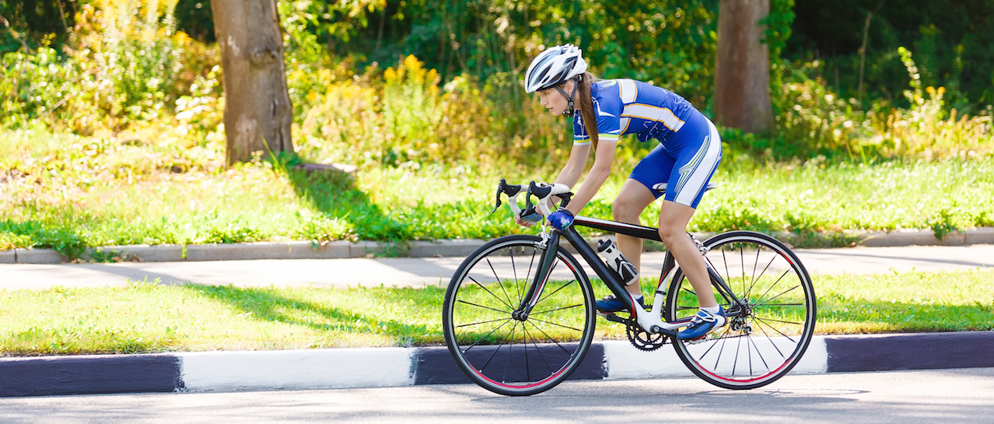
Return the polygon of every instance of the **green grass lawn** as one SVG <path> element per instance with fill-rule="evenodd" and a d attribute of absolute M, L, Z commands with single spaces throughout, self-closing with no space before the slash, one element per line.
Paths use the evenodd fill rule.
<path fill-rule="evenodd" d="M 444 288 L 362 288 L 338 289 L 308 287 L 292 288 L 246 288 L 195 285 L 169 286 L 143 282 L 120 288 L 94 288 L 0 291 L 0 351 L 5 355 L 30 355 L 232 350 L 267 350 L 348 347 L 415 346 L 443 344 L 440 315 Z M 819 303 L 817 332 L 824 335 L 837 334 L 994 330 L 994 270 L 977 269 L 951 272 L 813 276 Z M 601 320 L 598 324 L 599 338 L 624 338 L 624 327 Z M 650 291 L 650 279 L 644 279 L 644 292 Z"/>
<path fill-rule="evenodd" d="M 198 153 L 152 146 L 143 147 L 90 138 L 19 131 L 0 138 L 0 249 L 52 247 L 74 257 L 88 247 L 136 244 L 189 244 L 300 240 L 410 240 L 468 238 L 485 239 L 525 231 L 514 224 L 506 207 L 491 215 L 496 184 L 502 176 L 514 182 L 552 179 L 557 171 L 440 166 L 363 168 L 354 182 L 333 176 L 280 171 L 267 161 L 224 169 L 217 163 L 218 152 L 204 148 Z M 742 155 L 729 154 L 713 180 L 722 185 L 705 197 L 689 229 L 708 232 L 743 229 L 771 232 L 788 231 L 799 235 L 795 246 L 848 245 L 844 230 L 928 229 L 940 234 L 955 230 L 994 225 L 994 161 L 977 159 L 934 162 L 887 162 L 874 164 L 830 163 L 821 160 L 760 165 Z M 610 205 L 628 174 L 618 170 L 583 214 L 610 219 Z M 659 207 L 651 207 L 642 215 L 643 224 L 655 225 Z M 629 170 L 638 154 L 619 160 L 618 169 Z"/>

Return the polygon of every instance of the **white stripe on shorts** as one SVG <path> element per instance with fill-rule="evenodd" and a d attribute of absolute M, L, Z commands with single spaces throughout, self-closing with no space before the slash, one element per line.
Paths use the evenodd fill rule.
<path fill-rule="evenodd" d="M 683 205 L 690 206 L 699 193 L 704 190 L 708 181 L 721 159 L 721 140 L 717 130 L 713 123 L 705 117 L 709 127 L 709 135 L 693 160 L 685 166 L 686 170 L 681 169 L 681 177 L 677 187 L 677 195 L 674 201 Z"/>

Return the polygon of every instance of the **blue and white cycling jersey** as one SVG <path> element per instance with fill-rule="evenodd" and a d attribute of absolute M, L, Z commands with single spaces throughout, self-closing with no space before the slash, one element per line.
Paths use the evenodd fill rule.
<path fill-rule="evenodd" d="M 721 160 L 722 150 L 720 137 L 714 125 L 685 99 L 671 91 L 642 82 L 628 79 L 598 81 L 592 86 L 591 93 L 597 119 L 598 136 L 600 140 L 617 142 L 620 135 L 635 134 L 640 143 L 656 138 L 660 143 L 634 169 L 629 178 L 638 181 L 651 190 L 658 199 L 663 193 L 653 188 L 662 183 L 666 183 L 665 199 L 696 208 L 701 200 L 707 184 Z M 579 111 L 574 112 L 574 145 L 583 145 L 591 143 Z"/>
<path fill-rule="evenodd" d="M 593 103 L 596 111 L 599 140 L 616 141 L 621 134 L 636 134 L 639 141 L 644 142 L 654 138 L 664 143 L 684 125 L 694 114 L 699 113 L 687 100 L 671 91 L 642 82 L 628 79 L 598 81 L 591 87 Z M 588 144 L 590 140 L 578 109 L 574 114 L 574 144 Z"/>

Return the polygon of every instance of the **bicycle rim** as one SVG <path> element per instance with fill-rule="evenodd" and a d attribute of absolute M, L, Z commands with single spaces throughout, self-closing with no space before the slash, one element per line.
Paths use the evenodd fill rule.
<path fill-rule="evenodd" d="M 526 320 L 516 320 L 511 316 L 521 303 L 536 273 L 543 251 L 535 247 L 540 239 L 534 236 L 516 235 L 497 239 L 481 247 L 464 261 L 450 282 L 443 307 L 443 329 L 447 346 L 458 366 L 475 383 L 493 392 L 506 395 L 530 395 L 550 389 L 564 380 L 579 366 L 592 341 L 595 325 L 594 297 L 588 279 L 576 260 L 560 247 L 550 277 L 538 302 Z"/>
<path fill-rule="evenodd" d="M 732 304 L 729 296 L 722 296 L 716 287 L 716 300 L 729 314 L 728 325 L 712 333 L 703 341 L 675 341 L 674 346 L 679 357 L 697 376 L 717 386 L 732 389 L 751 389 L 769 384 L 789 372 L 801 358 L 814 334 L 816 319 L 816 299 L 809 275 L 794 253 L 778 240 L 760 233 L 737 231 L 718 235 L 704 242 L 707 249 L 706 260 L 716 273 L 712 275 L 712 284 L 717 287 L 716 279 L 724 280 L 728 288 L 747 306 L 743 308 Z M 689 282 L 682 273 L 677 273 L 667 293 L 667 321 L 687 320 L 696 312 L 699 302 Z"/>

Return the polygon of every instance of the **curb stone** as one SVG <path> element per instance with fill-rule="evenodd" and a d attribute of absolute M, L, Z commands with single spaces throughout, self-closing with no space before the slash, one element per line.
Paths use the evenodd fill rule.
<path fill-rule="evenodd" d="M 143 245 L 109 246 L 88 249 L 83 257 L 89 257 L 95 252 L 115 252 L 126 258 L 142 262 L 220 261 L 227 260 L 300 259 L 337 259 L 371 257 L 464 257 L 487 242 L 479 239 L 452 239 L 435 241 L 386 242 L 364 241 L 357 242 L 337 241 L 319 244 L 308 241 L 270 242 L 194 245 L 182 245 Z M 870 232 L 851 235 L 861 247 L 891 247 L 916 245 L 929 246 L 960 246 L 978 244 L 994 244 L 994 228 L 978 228 L 964 231 L 957 231 L 947 234 L 940 240 L 929 230 L 898 230 L 887 232 Z M 27 264 L 56 264 L 66 262 L 66 258 L 53 249 L 16 249 L 0 252 L 0 264 L 18 263 Z M 799 236 L 789 233 L 776 233 L 775 237 L 787 243 Z M 660 243 L 646 242 L 646 250 L 663 250 Z M 604 238 L 614 239 L 614 235 L 605 235 L 587 240 L 595 247 L 597 239 Z M 713 233 L 694 234 L 703 240 L 713 235 Z"/>
<path fill-rule="evenodd" d="M 461 384 L 470 382 L 457 368 L 445 347 L 373 348 L 246 352 L 198 352 L 167 354 L 78 356 L 0 359 L 0 397 L 116 393 L 167 392 L 179 391 L 212 392 L 253 390 L 316 389 L 382 387 L 396 387 L 432 384 Z M 970 332 L 872 335 L 868 336 L 815 336 L 801 361 L 792 369 L 791 374 L 816 374 L 840 372 L 994 367 L 994 331 Z M 671 349 L 665 348 L 648 353 L 637 351 L 626 341 L 603 341 L 593 344 L 579 369 L 569 378 L 575 380 L 678 378 L 693 376 Z"/>

